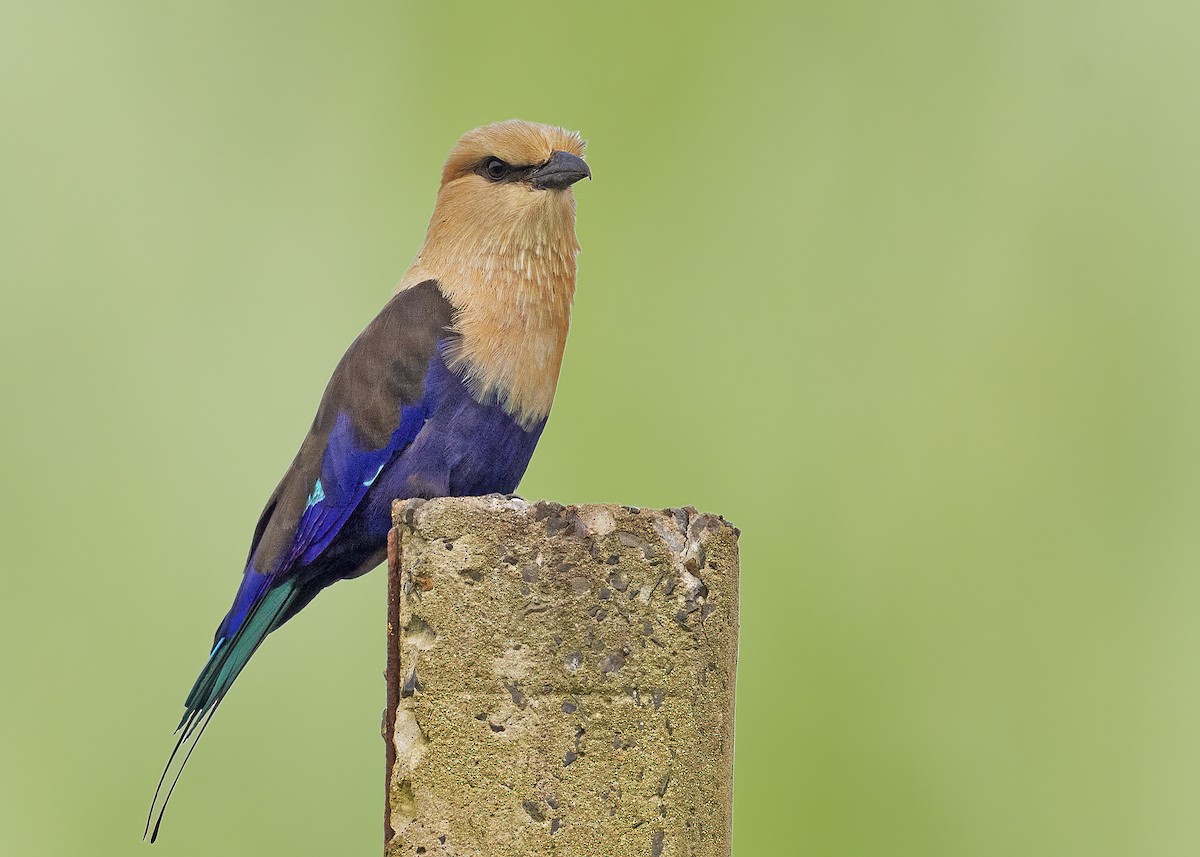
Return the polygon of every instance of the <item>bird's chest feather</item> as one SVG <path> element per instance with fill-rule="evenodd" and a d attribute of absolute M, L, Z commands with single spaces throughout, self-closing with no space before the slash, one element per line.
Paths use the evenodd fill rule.
<path fill-rule="evenodd" d="M 515 490 L 529 462 L 545 423 L 544 418 L 525 428 L 506 411 L 497 397 L 478 399 L 460 373 L 447 367 L 447 348 L 441 347 L 431 361 L 425 387 L 424 423 L 411 445 L 402 453 L 380 481 L 378 490 L 393 498 L 478 495 L 495 492 L 509 493 Z"/>

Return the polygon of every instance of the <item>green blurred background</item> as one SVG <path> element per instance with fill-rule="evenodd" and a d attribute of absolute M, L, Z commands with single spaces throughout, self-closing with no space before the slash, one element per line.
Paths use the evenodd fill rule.
<path fill-rule="evenodd" d="M 256 515 L 299 442 L 334 362 L 388 296 L 422 239 L 445 152 L 470 127 L 513 115 L 582 130 L 597 180 L 577 190 L 582 253 L 576 315 L 553 417 L 521 491 L 527 497 L 695 507 L 724 514 L 742 528 L 743 590 L 735 855 L 1176 855 L 1200 852 L 1200 293 L 1200 114 L 1195 2 L 873 2 L 577 4 L 7 3 L 0 11 L 0 237 L 4 588 L 0 601 L 0 851 L 10 855 L 139 854 L 142 820 L 184 697 L 233 592 Z M 157 855 L 375 855 L 381 847 L 384 576 L 378 572 L 330 591 L 264 647 L 214 723 L 181 783 Z"/>

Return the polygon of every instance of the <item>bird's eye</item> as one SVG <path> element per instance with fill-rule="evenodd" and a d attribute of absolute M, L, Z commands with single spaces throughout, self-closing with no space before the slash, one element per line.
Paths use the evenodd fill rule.
<path fill-rule="evenodd" d="M 498 181 L 504 178 L 509 172 L 509 165 L 498 158 L 493 157 L 488 159 L 484 164 L 484 172 L 487 178 L 493 181 Z"/>

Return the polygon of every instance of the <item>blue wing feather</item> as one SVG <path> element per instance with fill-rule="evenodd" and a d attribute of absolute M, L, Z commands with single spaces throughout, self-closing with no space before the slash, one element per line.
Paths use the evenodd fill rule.
<path fill-rule="evenodd" d="M 352 419 L 344 412 L 339 414 L 322 459 L 321 476 L 318 481 L 323 495 L 306 509 L 297 527 L 288 567 L 297 563 L 303 565 L 311 564 L 329 547 L 380 475 L 412 442 L 424 424 L 427 411 L 426 399 L 415 404 L 402 407 L 399 424 L 384 448 L 372 450 L 359 448 Z"/>

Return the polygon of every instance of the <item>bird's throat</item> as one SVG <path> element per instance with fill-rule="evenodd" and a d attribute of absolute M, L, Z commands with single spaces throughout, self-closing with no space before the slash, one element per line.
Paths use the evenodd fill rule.
<path fill-rule="evenodd" d="M 460 372 L 479 401 L 496 400 L 522 425 L 531 426 L 547 417 L 554 395 L 568 331 L 575 286 L 577 245 L 574 233 L 574 207 L 572 198 L 567 211 L 524 212 L 526 217 L 492 230 L 440 230 L 436 214 L 423 247 L 398 287 L 398 291 L 429 279 L 436 280 L 456 310 L 455 327 L 461 338 L 451 358 L 451 368 Z"/>

